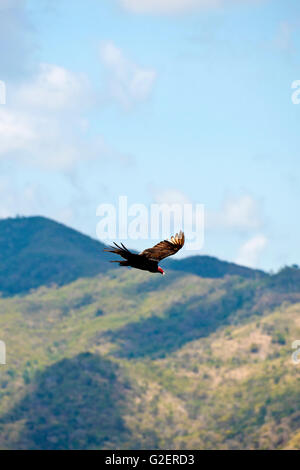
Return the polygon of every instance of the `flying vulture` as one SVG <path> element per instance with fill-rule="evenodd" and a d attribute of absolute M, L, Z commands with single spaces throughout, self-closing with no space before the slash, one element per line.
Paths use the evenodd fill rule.
<path fill-rule="evenodd" d="M 126 266 L 148 271 L 152 273 L 161 273 L 163 276 L 165 273 L 162 268 L 157 265 L 161 260 L 178 252 L 184 245 L 185 239 L 184 234 L 181 230 L 180 233 L 172 236 L 170 240 L 166 240 L 162 241 L 151 248 L 145 250 L 139 254 L 130 252 L 121 242 L 121 246 L 120 246 L 114 242 L 115 247 L 112 246 L 104 250 L 108 252 L 120 255 L 125 261 L 118 260 L 113 262 L 119 263 L 120 266 Z"/>

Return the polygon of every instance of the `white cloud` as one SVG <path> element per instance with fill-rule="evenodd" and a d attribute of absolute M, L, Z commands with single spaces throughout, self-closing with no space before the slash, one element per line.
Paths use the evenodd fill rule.
<path fill-rule="evenodd" d="M 246 194 L 239 197 L 230 197 L 225 199 L 223 203 L 220 211 L 216 212 L 211 211 L 207 213 L 207 224 L 208 228 L 226 228 L 244 230 L 258 229 L 262 224 L 261 208 L 259 204 L 251 195 Z"/>
<path fill-rule="evenodd" d="M 88 80 L 84 75 L 74 73 L 62 67 L 50 64 L 41 64 L 37 72 L 32 78 L 14 86 L 10 91 L 7 105 L 0 107 L 0 158 L 9 158 L 25 162 L 37 167 L 58 170 L 70 170 L 82 158 L 92 158 L 100 154 L 104 148 L 101 138 L 87 139 L 88 124 L 84 116 L 84 111 L 91 102 L 91 91 Z"/>
<path fill-rule="evenodd" d="M 260 0 L 120 0 L 121 5 L 125 8 L 134 13 L 167 14 L 173 14 L 200 9 L 213 8 L 231 5 L 232 4 L 256 3 Z"/>
<path fill-rule="evenodd" d="M 158 189 L 152 188 L 151 191 L 152 194 L 154 199 L 154 202 L 158 204 L 186 204 L 191 203 L 191 202 L 187 196 L 182 192 L 176 189 Z"/>
<path fill-rule="evenodd" d="M 42 195 L 38 187 L 34 184 L 27 184 L 21 188 L 18 187 L 12 179 L 0 177 L 0 196 L 2 203 L 0 209 L 0 218 L 4 218 L 19 215 L 17 214 L 28 215 L 38 212 L 40 208 Z M 12 192 L 12 186 L 14 189 Z"/>
<path fill-rule="evenodd" d="M 39 67 L 38 73 L 34 78 L 20 86 L 13 95 L 12 98 L 19 106 L 28 106 L 46 111 L 55 111 L 75 108 L 91 102 L 91 88 L 87 77 L 83 74 L 75 74 L 63 67 L 52 64 L 42 63 Z"/>
<path fill-rule="evenodd" d="M 253 237 L 247 241 L 240 247 L 238 255 L 235 261 L 238 264 L 244 265 L 250 267 L 257 267 L 259 263 L 259 259 L 262 252 L 266 246 L 268 241 L 264 235 L 260 234 Z"/>
<path fill-rule="evenodd" d="M 33 167 L 49 170 L 67 171 L 71 171 L 77 163 L 88 159 L 92 159 L 105 154 L 106 148 L 101 137 L 95 138 L 87 138 L 85 126 L 82 126 L 81 116 L 68 116 L 67 121 L 63 117 L 45 115 L 16 110 L 12 111 L 5 109 L 0 109 L 0 158 L 13 160 L 25 163 Z"/>
<path fill-rule="evenodd" d="M 156 77 L 156 73 L 154 69 L 148 68 L 144 68 L 138 65 L 126 58 L 121 49 L 117 48 L 114 43 L 110 41 L 106 41 L 101 44 L 100 51 L 101 60 L 106 67 L 109 73 L 109 88 L 111 96 L 121 104 L 124 108 L 128 109 L 134 104 L 148 98 L 152 90 Z"/>
<path fill-rule="evenodd" d="M 25 147 L 31 142 L 31 143 L 35 140 L 36 136 L 35 132 L 30 121 L 30 118 L 17 111 L 12 111 L 4 107 L 0 107 L 0 156 L 12 151 L 21 150 Z"/>
<path fill-rule="evenodd" d="M 0 209 L 0 219 L 10 217 L 15 217 L 19 215 L 24 216 L 38 215 L 42 214 L 49 217 L 66 224 L 71 225 L 75 220 L 73 207 L 71 207 L 70 194 L 69 190 L 67 196 L 64 200 L 63 206 L 60 199 L 56 197 L 53 191 L 53 184 L 61 184 L 63 180 L 56 179 L 55 183 L 50 181 L 46 184 L 39 181 L 41 174 L 39 171 L 31 183 L 25 183 L 20 178 L 16 178 L 12 175 L 4 177 L 0 176 L 0 198 L 2 202 Z M 67 184 L 63 186 L 67 191 Z"/>

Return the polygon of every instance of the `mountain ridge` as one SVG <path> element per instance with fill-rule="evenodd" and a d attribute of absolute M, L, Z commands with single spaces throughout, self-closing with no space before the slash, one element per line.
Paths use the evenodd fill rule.
<path fill-rule="evenodd" d="M 104 252 L 105 244 L 93 238 L 63 224 L 42 216 L 33 216 L 2 219 L 0 223 L 0 292 L 5 296 L 28 292 L 41 286 L 54 284 L 63 285 L 70 283 L 81 277 L 92 277 L 98 274 L 105 273 L 112 269 L 108 255 Z M 176 260 L 170 259 L 163 261 L 163 266 L 173 271 L 197 275 L 201 277 L 219 278 L 228 275 L 235 275 L 247 278 L 268 277 L 269 275 L 262 271 L 241 266 L 209 256 L 199 255 Z"/>

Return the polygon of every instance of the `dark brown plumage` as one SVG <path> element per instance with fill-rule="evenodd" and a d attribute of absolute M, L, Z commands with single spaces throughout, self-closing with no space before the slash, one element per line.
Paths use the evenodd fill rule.
<path fill-rule="evenodd" d="M 131 253 L 121 242 L 121 246 L 115 243 L 110 248 L 105 249 L 105 251 L 120 255 L 126 261 L 110 261 L 119 263 L 120 266 L 127 266 L 155 273 L 165 274 L 162 268 L 158 266 L 158 262 L 165 258 L 175 254 L 184 246 L 185 239 L 184 234 L 181 230 L 180 233 L 172 236 L 170 240 L 166 240 L 162 241 L 153 247 L 145 250 L 139 254 Z"/>

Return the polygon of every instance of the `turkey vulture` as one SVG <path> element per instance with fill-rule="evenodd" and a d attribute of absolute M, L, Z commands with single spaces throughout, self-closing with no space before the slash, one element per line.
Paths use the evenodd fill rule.
<path fill-rule="evenodd" d="M 175 254 L 183 247 L 185 240 L 184 234 L 181 230 L 180 233 L 172 236 L 170 240 L 166 240 L 162 241 L 151 248 L 145 250 L 139 254 L 130 252 L 121 242 L 121 246 L 120 246 L 114 242 L 115 247 L 113 246 L 104 250 L 105 251 L 120 255 L 125 261 L 118 260 L 113 262 L 119 263 L 120 266 L 127 266 L 151 272 L 152 273 L 161 273 L 163 276 L 165 273 L 162 268 L 158 266 L 158 262 L 167 257 Z"/>

